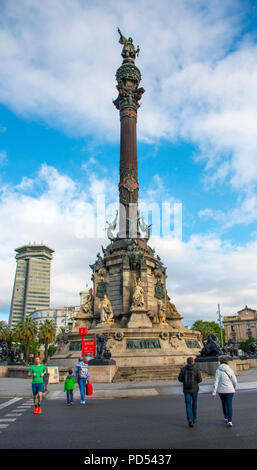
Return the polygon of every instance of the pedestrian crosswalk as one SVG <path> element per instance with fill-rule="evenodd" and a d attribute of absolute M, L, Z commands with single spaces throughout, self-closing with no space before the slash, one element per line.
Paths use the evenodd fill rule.
<path fill-rule="evenodd" d="M 33 399 L 27 399 L 24 403 L 17 405 L 24 399 L 21 397 L 16 397 L 14 398 L 9 400 L 5 402 L 0 404 L 0 411 L 3 410 L 8 407 L 17 403 L 16 407 L 8 411 L 7 413 L 0 417 L 0 433 L 8 428 L 11 424 L 15 423 L 17 419 L 21 416 L 29 409 L 34 405 Z"/>
<path fill-rule="evenodd" d="M 9 422 L 16 421 L 16 418 L 0 418 L 0 423 L 5 422 Z"/>

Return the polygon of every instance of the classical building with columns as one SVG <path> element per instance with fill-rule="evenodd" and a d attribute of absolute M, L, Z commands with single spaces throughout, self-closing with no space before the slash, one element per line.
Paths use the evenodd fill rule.
<path fill-rule="evenodd" d="M 226 340 L 233 340 L 238 346 L 242 341 L 246 341 L 250 337 L 257 339 L 257 310 L 250 308 L 246 305 L 243 309 L 239 310 L 236 315 L 223 317 L 223 322 L 226 335 Z"/>

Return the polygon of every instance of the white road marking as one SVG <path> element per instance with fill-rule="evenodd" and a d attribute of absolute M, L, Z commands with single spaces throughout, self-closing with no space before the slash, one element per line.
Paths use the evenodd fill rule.
<path fill-rule="evenodd" d="M 16 418 L 11 419 L 13 418 L 1 418 L 0 421 L 0 423 L 5 422 L 12 422 L 16 421 Z"/>
<path fill-rule="evenodd" d="M 25 405 L 21 405 L 16 408 L 22 408 L 26 409 L 31 407 L 33 405 L 27 405 L 23 404 Z"/>
<path fill-rule="evenodd" d="M 0 410 L 8 406 L 12 405 L 12 404 L 17 402 L 18 401 L 22 400 L 22 397 L 18 397 L 14 398 L 6 402 L 0 404 Z"/>
<path fill-rule="evenodd" d="M 10 425 L 8 424 L 0 424 L 0 429 L 4 429 L 8 427 Z"/>
<path fill-rule="evenodd" d="M 4 416 L 9 417 L 17 417 L 22 416 L 22 413 L 18 413 L 12 412 L 14 413 L 7 414 Z"/>

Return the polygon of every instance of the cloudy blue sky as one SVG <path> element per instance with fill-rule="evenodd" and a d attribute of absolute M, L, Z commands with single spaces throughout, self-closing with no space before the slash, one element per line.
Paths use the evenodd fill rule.
<path fill-rule="evenodd" d="M 86 0 L 0 0 L 0 302 L 0 319 L 8 319 L 15 268 L 14 248 L 30 241 L 45 242 L 56 250 L 52 264 L 51 306 L 76 305 L 79 301 L 78 293 L 90 279 L 90 266 L 97 252 L 108 243 L 103 225 L 99 224 L 97 231 L 93 208 L 99 198 L 104 198 L 109 208 L 102 221 L 114 215 L 119 175 L 119 115 L 112 102 L 117 96 L 115 73 L 121 62 L 121 46 L 118 42 L 117 26 L 141 48 L 137 63 L 142 73 L 142 85 L 145 89 L 138 115 L 138 157 L 140 197 L 146 204 L 181 203 L 183 210 L 182 240 L 156 232 L 150 242 L 167 266 L 169 295 L 188 324 L 197 319 L 216 320 L 217 304 L 221 304 L 222 314 L 233 314 L 245 305 L 257 309 L 257 164 L 257 3 L 245 0 L 159 0 L 90 1 Z"/>

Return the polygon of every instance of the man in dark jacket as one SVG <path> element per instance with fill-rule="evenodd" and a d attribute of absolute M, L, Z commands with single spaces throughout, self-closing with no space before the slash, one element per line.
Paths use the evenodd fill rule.
<path fill-rule="evenodd" d="M 191 426 L 192 428 L 197 419 L 197 405 L 199 386 L 198 384 L 202 381 L 200 370 L 194 364 L 194 360 L 192 356 L 187 359 L 187 365 L 181 369 L 178 380 L 183 383 L 183 389 L 185 400 L 187 417 L 190 428 Z"/>

